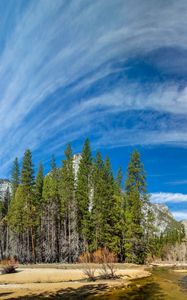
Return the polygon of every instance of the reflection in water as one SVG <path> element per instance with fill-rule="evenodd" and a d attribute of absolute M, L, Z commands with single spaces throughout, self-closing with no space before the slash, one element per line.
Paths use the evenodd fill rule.
<path fill-rule="evenodd" d="M 186 290 L 187 292 L 187 275 L 185 276 L 181 279 L 180 279 L 179 283 L 182 289 Z"/>
<path fill-rule="evenodd" d="M 150 277 L 145 279 L 134 281 L 131 287 L 126 290 L 121 290 L 115 291 L 111 294 L 103 296 L 92 297 L 92 296 L 88 297 L 89 300 L 95 299 L 100 300 L 159 300 L 187 300 L 187 276 L 184 276 L 184 274 L 176 273 L 174 271 L 165 269 L 158 269 L 153 270 L 153 275 Z"/>
<path fill-rule="evenodd" d="M 139 287 L 136 287 L 131 290 L 120 295 L 119 295 L 118 299 L 122 299 L 127 300 L 131 299 L 136 300 L 141 300 L 148 299 L 153 300 L 157 299 L 160 300 L 165 299 L 165 296 L 163 292 L 160 288 L 158 284 L 153 282 L 154 283 L 148 283 L 138 288 Z"/>

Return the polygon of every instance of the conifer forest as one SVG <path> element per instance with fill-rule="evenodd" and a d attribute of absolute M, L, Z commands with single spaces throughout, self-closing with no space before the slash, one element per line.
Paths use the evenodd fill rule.
<path fill-rule="evenodd" d="M 51 170 L 46 175 L 41 164 L 39 165 L 35 176 L 31 150 L 25 150 L 22 163 L 16 158 L 13 163 L 11 179 L 11 189 L 7 190 L 4 201 L 0 201 L 0 258 L 14 257 L 21 263 L 43 263 L 65 262 L 70 263 L 77 262 L 82 254 L 86 252 L 93 252 L 101 248 L 105 248 L 117 255 L 119 262 L 131 262 L 141 264 L 156 257 L 162 257 L 165 248 L 182 242 L 184 235 L 184 229 L 180 222 L 175 221 L 172 227 L 167 228 L 160 235 L 155 224 L 155 216 L 147 189 L 146 176 L 139 152 L 135 150 L 129 159 L 126 174 L 122 174 L 121 167 L 114 177 L 109 157 L 103 159 L 99 151 L 93 158 L 88 138 L 84 143 L 81 155 L 73 155 L 70 143 L 66 147 L 61 167 L 57 167 L 54 156 L 51 160 Z"/>

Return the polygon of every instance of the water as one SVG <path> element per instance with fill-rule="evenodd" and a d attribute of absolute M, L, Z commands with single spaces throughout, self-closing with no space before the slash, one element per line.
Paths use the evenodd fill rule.
<path fill-rule="evenodd" d="M 134 281 L 128 289 L 124 289 L 116 290 L 110 293 L 103 295 L 93 297 L 93 296 L 88 297 L 89 300 L 93 299 L 102 300 L 161 300 L 187 300 L 187 273 L 177 273 L 173 271 L 175 270 L 160 268 L 156 268 L 153 272 L 152 276 L 148 278 Z"/>

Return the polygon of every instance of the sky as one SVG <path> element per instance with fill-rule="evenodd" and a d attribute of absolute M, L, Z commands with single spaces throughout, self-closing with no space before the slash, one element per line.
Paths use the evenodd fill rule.
<path fill-rule="evenodd" d="M 55 154 L 60 165 L 66 143 L 71 142 L 74 153 L 80 152 L 85 138 L 89 137 L 94 154 L 99 149 L 104 157 L 109 154 L 114 171 L 121 165 L 125 174 L 131 152 L 135 149 L 139 150 L 147 173 L 148 189 L 153 203 L 167 204 L 178 220 L 187 219 L 187 51 L 187 0 L 181 0 L 59 0 L 0 0 L 0 7 L 0 177 L 4 178 L 9 177 L 13 159 L 17 156 L 21 160 L 26 147 L 32 149 L 35 166 L 42 160 L 47 173 L 51 155 Z"/>

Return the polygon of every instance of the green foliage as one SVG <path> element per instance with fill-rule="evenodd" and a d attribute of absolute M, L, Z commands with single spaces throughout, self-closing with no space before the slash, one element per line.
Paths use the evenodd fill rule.
<path fill-rule="evenodd" d="M 65 150 L 65 160 L 63 160 L 62 174 L 61 185 L 61 209 L 62 215 L 68 214 L 69 209 L 70 211 L 71 204 L 74 204 L 75 200 L 74 195 L 75 195 L 74 191 L 75 187 L 75 182 L 73 166 L 73 161 L 72 150 L 70 144 L 68 144 Z"/>
<path fill-rule="evenodd" d="M 93 170 L 91 153 L 89 140 L 87 139 L 85 142 L 81 156 L 80 163 L 77 176 L 76 185 L 75 183 L 76 189 L 76 199 L 78 211 L 78 225 L 80 238 L 80 242 L 82 241 L 84 244 L 84 250 L 87 250 L 90 238 L 90 212 L 89 210 L 90 202 L 92 195 L 92 170 Z"/>
<path fill-rule="evenodd" d="M 27 186 L 30 190 L 34 184 L 34 171 L 32 161 L 32 155 L 30 150 L 28 148 L 25 152 L 23 160 L 21 175 L 21 184 Z"/>
<path fill-rule="evenodd" d="M 18 233 L 28 232 L 29 239 L 31 239 L 32 251 L 32 258 L 34 262 L 36 258 L 35 247 L 35 235 L 36 227 L 38 224 L 38 212 L 36 207 L 34 191 L 34 173 L 32 161 L 32 155 L 30 150 L 26 150 L 24 155 L 21 174 L 21 184 L 17 187 L 15 195 L 10 204 L 8 215 L 8 221 L 9 225 L 12 229 L 14 231 Z"/>
<path fill-rule="evenodd" d="M 167 226 L 163 233 L 158 237 L 157 238 L 157 252 L 154 254 L 158 257 L 161 257 L 161 259 L 164 253 L 165 247 L 166 246 L 174 246 L 177 244 L 181 244 L 183 240 L 185 237 L 184 225 L 174 220 L 172 220 L 171 224 Z"/>
<path fill-rule="evenodd" d="M 143 263 L 146 257 L 145 229 L 143 226 L 142 221 L 145 217 L 143 211 L 144 205 L 148 203 L 148 197 L 146 191 L 146 181 L 144 169 L 142 164 L 140 158 L 138 151 L 133 151 L 127 171 L 127 178 L 125 184 L 126 189 L 125 200 L 125 251 L 126 261 L 136 263 Z"/>
<path fill-rule="evenodd" d="M 25 154 L 24 155 L 21 176 L 21 184 L 17 187 L 15 195 L 11 202 L 9 210 L 9 215 L 8 217 L 10 226 L 19 232 L 23 231 L 27 228 L 31 226 L 36 223 L 36 217 L 34 203 L 34 193 L 33 193 L 34 175 L 33 177 L 34 172 L 32 162 L 32 155 L 30 151 L 31 150 L 26 150 Z M 14 166 L 18 166 L 17 165 L 17 159 L 14 164 Z M 14 170 L 18 170 L 17 167 Z M 16 171 L 15 174 L 19 173 Z"/>
<path fill-rule="evenodd" d="M 44 202 L 50 202 L 52 201 L 59 204 L 60 202 L 59 186 L 60 174 L 60 170 L 57 168 L 56 163 L 54 156 L 53 155 L 50 163 L 51 167 L 51 170 L 44 179 L 43 182 L 42 196 L 44 200 Z M 41 185 L 41 181 L 43 180 L 40 180 L 40 187 Z M 41 178 L 41 175 L 40 176 Z"/>
<path fill-rule="evenodd" d="M 25 187 L 22 185 L 21 185 L 17 188 L 16 193 L 14 199 L 12 200 L 9 208 L 8 219 L 9 224 L 10 228 L 16 232 L 23 232 L 25 231 L 27 218 L 25 212 L 27 205 L 26 206 L 25 195 Z"/>
<path fill-rule="evenodd" d="M 174 245 L 182 243 L 185 235 L 183 226 L 164 211 L 161 215 L 161 219 L 168 219 L 168 224 L 165 230 L 160 235 L 157 230 L 153 213 L 153 207 L 149 201 L 149 197 L 147 193 L 145 172 L 138 151 L 133 152 L 128 166 L 124 192 L 122 188 L 122 169 L 118 170 L 116 178 L 114 178 L 109 158 L 103 159 L 99 151 L 94 159 L 92 158 L 89 140 L 85 140 L 77 173 L 74 168 L 75 160 L 69 143 L 64 152 L 65 157 L 61 168 L 57 167 L 54 155 L 51 161 L 51 171 L 44 177 L 42 164 L 40 164 L 35 179 L 32 161 L 32 155 L 30 150 L 25 150 L 20 177 L 18 158 L 14 162 L 12 172 L 12 179 L 13 195 L 10 199 L 8 190 L 0 204 L 0 221 L 6 237 L 6 224 L 18 238 L 18 247 L 25 247 L 26 259 L 35 263 L 37 256 L 39 261 L 61 261 L 74 262 L 80 254 L 86 251 L 93 253 L 99 249 L 107 249 L 122 261 L 137 263 L 144 263 L 156 257 L 165 257 L 166 251 Z M 32 258 L 28 255 L 32 251 Z"/>
<path fill-rule="evenodd" d="M 16 197 L 15 196 L 16 191 L 20 183 L 20 171 L 19 167 L 18 158 L 16 157 L 13 163 L 12 171 L 11 175 L 12 191 L 12 198 Z"/>
<path fill-rule="evenodd" d="M 42 199 L 43 183 L 44 181 L 43 166 L 41 162 L 38 169 L 38 172 L 36 176 L 36 178 L 34 190 L 35 201 L 38 206 L 40 205 L 40 202 Z"/>
<path fill-rule="evenodd" d="M 100 154 L 99 151 L 96 155 L 96 160 L 94 166 L 93 187 L 94 185 L 93 204 L 91 213 L 92 227 L 92 240 L 91 249 L 94 250 L 105 247 L 112 251 L 116 253 L 120 252 L 122 230 L 121 225 L 122 225 L 120 216 L 122 215 L 122 207 L 121 202 L 122 198 L 118 195 L 115 195 L 115 186 L 110 164 L 110 159 L 107 157 L 104 163 Z"/>

